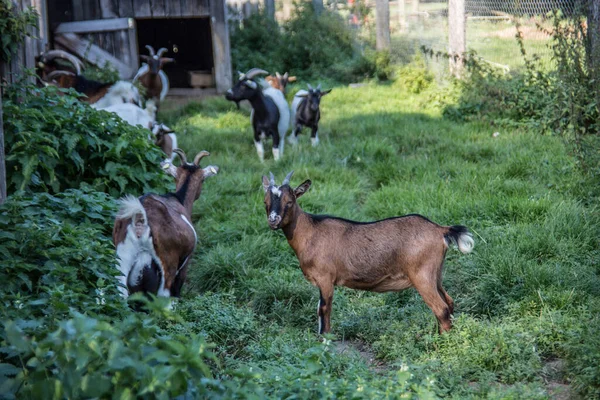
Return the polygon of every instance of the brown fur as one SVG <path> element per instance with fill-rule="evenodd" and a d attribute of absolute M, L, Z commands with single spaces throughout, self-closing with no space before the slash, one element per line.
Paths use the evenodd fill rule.
<path fill-rule="evenodd" d="M 205 176 L 205 170 L 199 167 L 200 158 L 209 152 L 201 152 L 196 157 L 193 163 L 187 163 L 183 160 L 182 164 L 176 169 L 176 189 L 175 193 L 162 196 L 151 194 L 143 197 L 141 201 L 148 219 L 147 223 L 150 228 L 155 251 L 162 264 L 162 272 L 165 278 L 164 288 L 169 290 L 172 296 L 178 297 L 186 276 L 190 257 L 195 247 L 196 238 L 189 226 L 180 216 L 184 215 L 191 224 L 192 222 L 192 210 L 194 201 L 200 197 Z M 132 222 L 132 218 L 122 219 L 116 218 L 113 230 L 113 242 L 116 247 L 125 240 L 127 233 L 127 228 Z M 138 231 L 137 219 L 134 231 Z"/>
<path fill-rule="evenodd" d="M 296 76 L 289 76 L 287 72 L 283 76 L 278 73 L 277 72 L 275 76 L 271 75 L 267 76 L 265 79 L 272 87 L 279 90 L 285 94 L 286 90 L 287 83 L 296 81 Z"/>
<path fill-rule="evenodd" d="M 171 137 L 168 133 L 173 133 L 173 131 L 166 132 L 161 130 L 156 135 L 155 140 L 155 144 L 162 149 L 163 153 L 164 152 L 169 158 L 173 152 L 173 142 Z"/>
<path fill-rule="evenodd" d="M 286 205 L 280 219 L 270 222 L 271 229 L 282 229 L 299 262 L 303 274 L 311 283 L 319 288 L 321 297 L 317 315 L 322 322 L 321 333 L 329 333 L 331 328 L 330 321 L 334 286 L 345 286 L 350 288 L 377 292 L 398 291 L 413 287 L 417 290 L 438 319 L 441 333 L 452 328 L 450 317 L 454 310 L 454 302 L 442 286 L 442 267 L 448 246 L 445 237 L 451 231 L 451 227 L 438 225 L 419 215 L 410 215 L 369 223 L 358 223 L 333 217 L 324 217 L 312 215 L 303 211 L 295 201 L 310 188 L 311 181 L 306 181 L 293 191 L 288 184 L 281 186 L 280 205 Z M 271 214 L 273 197 L 270 192 L 268 179 L 263 176 L 263 184 L 266 190 L 265 203 L 267 214 Z"/>

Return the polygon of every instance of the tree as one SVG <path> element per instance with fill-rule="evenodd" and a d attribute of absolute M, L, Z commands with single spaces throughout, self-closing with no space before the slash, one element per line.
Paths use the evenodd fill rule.
<path fill-rule="evenodd" d="M 390 37 L 389 16 L 389 0 L 376 0 L 376 30 L 377 34 L 376 41 L 376 50 L 389 50 L 391 41 Z"/>

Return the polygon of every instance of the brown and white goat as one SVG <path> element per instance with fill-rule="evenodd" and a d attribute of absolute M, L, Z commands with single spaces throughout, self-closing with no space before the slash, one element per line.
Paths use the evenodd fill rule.
<path fill-rule="evenodd" d="M 145 62 L 134 77 L 133 82 L 139 81 L 146 90 L 146 98 L 155 100 L 157 103 L 165 98 L 169 89 L 169 81 L 163 69 L 164 65 L 176 61 L 172 58 L 166 58 L 161 56 L 168 50 L 165 48 L 160 48 L 156 54 L 154 48 L 149 45 L 145 45 L 149 52 L 149 55 L 139 55 Z"/>
<path fill-rule="evenodd" d="M 334 290 L 334 286 L 345 286 L 350 288 L 377 292 L 398 291 L 412 287 L 416 289 L 439 321 L 440 332 L 451 329 L 451 314 L 453 314 L 454 302 L 442 286 L 442 271 L 445 255 L 450 243 L 456 243 L 460 251 L 466 254 L 472 251 L 474 242 L 466 227 L 458 225 L 452 226 L 441 226 L 420 215 L 414 214 L 371 222 L 363 223 L 330 216 L 314 215 L 304 212 L 297 203 L 297 199 L 309 190 L 312 181 L 307 180 L 293 190 L 289 184 L 293 171 L 286 176 L 281 186 L 276 185 L 272 173 L 269 180 L 263 175 L 262 182 L 265 193 L 264 201 L 270 229 L 282 229 L 299 262 L 302 272 L 311 283 L 319 288 L 320 296 L 318 307 L 319 333 L 329 333 L 331 329 L 330 320 Z"/>
<path fill-rule="evenodd" d="M 54 71 L 66 71 L 79 76 L 84 68 L 83 62 L 73 55 L 63 50 L 50 50 L 43 53 L 36 57 L 36 74 L 42 82 L 47 82 L 47 76 Z"/>
<path fill-rule="evenodd" d="M 169 161 L 173 161 L 176 154 L 173 150 L 177 148 L 177 139 L 176 135 L 173 130 L 161 122 L 160 124 L 155 124 L 152 128 L 152 132 L 154 136 L 154 142 L 157 146 L 161 148 L 166 155 Z"/>
<path fill-rule="evenodd" d="M 147 194 L 140 197 L 127 196 L 121 200 L 121 206 L 113 227 L 113 240 L 119 262 L 121 292 L 124 297 L 137 292 L 151 293 L 162 297 L 179 296 L 187 274 L 188 262 L 196 245 L 197 236 L 191 221 L 193 203 L 200 197 L 204 179 L 218 173 L 218 167 L 210 166 L 203 168 L 199 167 L 200 159 L 210 154 L 205 151 L 198 153 L 192 163 L 188 163 L 184 152 L 179 149 L 174 149 L 181 159 L 181 165 L 176 168 L 169 162 L 163 162 L 162 167 L 176 178 L 176 191 L 165 195 Z"/>
<path fill-rule="evenodd" d="M 265 78 L 269 85 L 274 88 L 279 90 L 285 94 L 286 92 L 286 87 L 288 83 L 296 81 L 296 76 L 289 76 L 287 71 L 283 76 L 277 72 L 275 76 L 269 75 Z"/>

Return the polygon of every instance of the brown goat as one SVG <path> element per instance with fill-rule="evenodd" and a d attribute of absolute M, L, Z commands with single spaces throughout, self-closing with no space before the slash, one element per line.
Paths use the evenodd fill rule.
<path fill-rule="evenodd" d="M 113 227 L 113 240 L 119 262 L 119 269 L 122 275 L 118 278 L 122 285 L 119 289 L 124 297 L 137 292 L 150 293 L 165 297 L 179 297 L 182 286 L 186 278 L 189 260 L 195 247 L 197 239 L 196 233 L 191 221 L 193 204 L 200 196 L 204 180 L 208 177 L 217 174 L 219 167 L 211 166 L 202 169 L 199 165 L 200 159 L 210 154 L 205 151 L 198 153 L 192 163 L 188 163 L 184 152 L 179 149 L 174 149 L 181 159 L 181 165 L 176 168 L 168 161 L 162 163 L 163 168 L 176 178 L 176 192 L 164 195 L 146 194 L 138 198 L 129 196 L 121 200 L 121 206 Z"/>
<path fill-rule="evenodd" d="M 139 69 L 133 80 L 134 82 L 139 81 L 146 90 L 146 98 L 155 100 L 157 102 L 164 100 L 169 89 L 169 81 L 163 69 L 164 65 L 176 61 L 172 58 L 160 57 L 168 50 L 165 48 L 160 48 L 156 54 L 152 46 L 146 45 L 150 55 L 139 55 L 146 63 Z"/>
<path fill-rule="evenodd" d="M 289 76 L 287 71 L 283 76 L 277 72 L 275 76 L 269 75 L 265 79 L 269 84 L 272 87 L 279 90 L 285 94 L 286 90 L 286 87 L 289 82 L 296 82 L 296 76 Z"/>
<path fill-rule="evenodd" d="M 330 333 L 330 320 L 334 290 L 334 286 L 345 286 L 350 288 L 377 292 L 398 291 L 412 287 L 418 291 L 439 322 L 440 333 L 451 329 L 451 318 L 455 303 L 442 286 L 442 269 L 446 252 L 450 243 L 456 243 L 461 252 L 470 253 L 475 243 L 465 226 L 441 226 L 420 215 L 414 214 L 367 223 L 357 222 L 330 216 L 314 215 L 304 212 L 297 203 L 297 199 L 309 190 L 312 181 L 307 180 L 295 189 L 289 187 L 292 171 L 284 180 L 281 186 L 276 186 L 273 175 L 268 179 L 264 175 L 262 181 L 265 194 L 264 200 L 270 229 L 282 229 L 299 262 L 302 272 L 311 283 L 319 288 L 320 298 L 318 307 L 319 333 Z"/>

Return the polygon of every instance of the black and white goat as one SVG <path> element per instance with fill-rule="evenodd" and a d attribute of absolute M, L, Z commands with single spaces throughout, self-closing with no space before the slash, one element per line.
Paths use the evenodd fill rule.
<path fill-rule="evenodd" d="M 119 262 L 118 267 L 122 275 L 118 279 L 122 285 L 119 289 L 124 297 L 137 292 L 149 293 L 164 297 L 179 297 L 182 286 L 186 278 L 189 260 L 196 246 L 197 235 L 191 221 L 193 202 L 198 199 L 205 179 L 218 173 L 218 167 L 210 166 L 203 168 L 199 167 L 200 159 L 210 154 L 205 151 L 198 153 L 192 163 L 188 163 L 184 152 L 179 149 L 174 149 L 181 159 L 181 165 L 177 168 L 168 162 L 163 162 L 162 167 L 176 178 L 176 192 L 164 195 L 146 194 L 140 197 L 128 196 L 121 200 L 121 206 L 115 221 L 113 232 L 113 240 Z"/>
<path fill-rule="evenodd" d="M 268 74 L 268 72 L 254 67 L 245 74 L 239 72 L 239 79 L 235 86 L 230 89 L 226 92 L 226 99 L 238 103 L 243 100 L 248 100 L 252 105 L 251 121 L 254 132 L 254 140 L 258 155 L 261 161 L 264 161 L 264 149 L 262 141 L 267 137 L 272 137 L 273 143 L 272 150 L 274 159 L 278 161 L 283 154 L 285 135 L 289 127 L 289 106 L 282 92 L 272 87 L 262 88 L 260 84 L 254 79 L 256 76 Z"/>
<path fill-rule="evenodd" d="M 332 88 L 322 92 L 320 83 L 315 90 L 308 83 L 308 91 L 304 90 L 300 90 L 294 97 L 292 104 L 292 116 L 293 130 L 288 139 L 291 144 L 295 145 L 298 141 L 297 137 L 303 128 L 307 127 L 311 128 L 311 140 L 312 146 L 317 146 L 319 142 L 318 131 L 318 125 L 320 118 L 320 103 L 321 97 L 331 92 Z"/>

